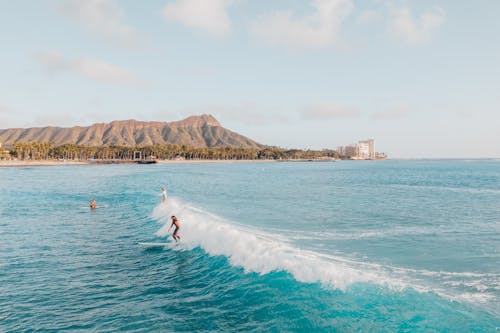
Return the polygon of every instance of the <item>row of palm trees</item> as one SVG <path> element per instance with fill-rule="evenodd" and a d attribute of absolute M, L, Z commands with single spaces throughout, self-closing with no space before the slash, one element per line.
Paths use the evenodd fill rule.
<path fill-rule="evenodd" d="M 49 159 L 51 149 L 53 148 L 53 144 L 47 143 L 28 142 L 26 143 L 21 142 L 19 143 L 15 143 L 12 150 L 10 151 L 10 155 L 24 160 L 28 159 L 37 160 L 42 160 Z"/>
<path fill-rule="evenodd" d="M 171 159 L 175 159 L 182 158 L 186 159 L 215 160 L 255 160 L 268 159 L 275 160 L 298 159 L 315 159 L 340 158 L 335 150 L 303 150 L 293 149 L 289 150 L 277 147 L 267 147 L 259 149 L 253 148 L 231 147 L 206 147 L 200 148 L 177 144 L 154 145 L 141 147 L 113 146 L 100 146 L 94 147 L 71 144 L 67 144 L 56 146 L 50 143 L 44 143 L 30 142 L 24 143 L 20 142 L 14 144 L 10 152 L 12 157 L 24 160 L 49 160 L 54 159 L 77 160 L 131 160 L 140 156 L 140 158 Z"/>

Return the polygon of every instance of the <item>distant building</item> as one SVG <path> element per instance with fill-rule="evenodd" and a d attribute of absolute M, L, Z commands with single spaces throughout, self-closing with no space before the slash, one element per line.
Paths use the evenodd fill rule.
<path fill-rule="evenodd" d="M 353 157 L 358 157 L 359 153 L 359 146 L 358 148 L 357 144 L 350 144 L 352 145 L 345 146 L 344 149 L 344 155 L 342 156 Z"/>
<path fill-rule="evenodd" d="M 345 147 L 343 146 L 338 146 L 336 150 L 339 155 L 341 156 L 345 156 Z"/>
<path fill-rule="evenodd" d="M 361 159 L 369 159 L 370 157 L 370 147 L 368 143 L 360 141 L 357 145 L 358 149 L 358 153 L 357 156 Z"/>
<path fill-rule="evenodd" d="M 359 141 L 357 144 L 359 148 L 359 152 L 358 157 L 362 159 L 371 159 L 375 158 L 375 154 L 374 141 L 373 139 L 367 139 L 369 140 Z"/>
<path fill-rule="evenodd" d="M 341 146 L 337 147 L 337 152 L 341 157 L 347 157 L 355 159 L 381 159 L 386 158 L 386 155 L 379 153 L 375 151 L 375 143 L 374 139 L 366 139 L 368 140 L 363 140 L 351 145 L 345 146 Z"/>

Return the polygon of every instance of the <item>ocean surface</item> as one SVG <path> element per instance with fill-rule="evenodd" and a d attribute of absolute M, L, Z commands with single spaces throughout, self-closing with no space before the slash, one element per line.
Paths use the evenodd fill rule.
<path fill-rule="evenodd" d="M 406 161 L 388 160 L 384 161 L 347 161 L 316 163 L 216 163 L 30 167 L 0 168 L 0 332 L 46 331 L 147 332 L 500 332 L 500 160 L 424 160 Z M 181 242 L 175 244 L 168 232 L 169 218 L 173 214 L 179 217 Z M 165 206 L 160 203 L 161 186 L 167 186 L 169 200 Z M 92 212 L 87 206 L 93 197 L 100 207 Z M 165 246 L 142 245 L 138 242 L 163 242 Z"/>

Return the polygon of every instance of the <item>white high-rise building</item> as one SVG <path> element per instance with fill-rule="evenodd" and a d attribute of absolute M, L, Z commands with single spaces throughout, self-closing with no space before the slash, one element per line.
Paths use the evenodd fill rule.
<path fill-rule="evenodd" d="M 369 140 L 359 141 L 358 145 L 360 146 L 360 156 L 358 157 L 365 158 L 375 158 L 375 147 L 374 140 L 372 139 L 367 139 Z"/>
<path fill-rule="evenodd" d="M 354 144 L 344 147 L 344 152 L 346 156 L 351 156 L 349 157 L 355 158 L 359 156 L 359 148 L 357 144 Z"/>
<path fill-rule="evenodd" d="M 340 156 L 344 156 L 345 154 L 345 147 L 343 146 L 338 146 L 337 148 L 337 152 Z"/>
<path fill-rule="evenodd" d="M 366 142 L 361 141 L 357 143 L 358 151 L 358 157 L 362 159 L 366 159 L 370 158 L 370 145 Z"/>

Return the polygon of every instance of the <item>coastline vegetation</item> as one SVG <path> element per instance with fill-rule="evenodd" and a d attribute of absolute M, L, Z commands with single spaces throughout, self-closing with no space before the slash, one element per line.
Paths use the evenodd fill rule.
<path fill-rule="evenodd" d="M 139 155 L 141 159 L 151 159 L 173 160 L 177 159 L 196 160 L 328 160 L 340 158 L 337 151 L 328 149 L 314 150 L 287 149 L 276 147 L 251 148 L 237 147 L 192 147 L 187 145 L 175 144 L 140 146 L 135 147 L 114 145 L 106 146 L 84 146 L 72 144 L 56 145 L 48 143 L 29 142 L 25 143 L 19 142 L 14 144 L 10 150 L 10 158 L 21 160 L 73 160 L 77 161 L 88 160 L 135 160 Z"/>

